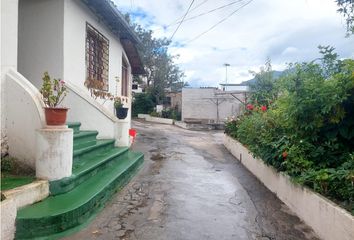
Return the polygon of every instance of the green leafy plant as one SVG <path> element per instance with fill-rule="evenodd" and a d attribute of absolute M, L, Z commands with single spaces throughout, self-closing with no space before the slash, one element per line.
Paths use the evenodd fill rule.
<path fill-rule="evenodd" d="M 49 72 L 45 72 L 43 78 L 42 77 L 43 82 L 42 86 L 40 90 L 41 94 L 42 94 L 43 100 L 46 106 L 54 108 L 61 104 L 67 94 L 67 89 L 64 81 L 60 79 L 53 79 L 52 80 L 48 73 Z"/>
<path fill-rule="evenodd" d="M 122 101 L 120 97 L 115 97 L 114 100 L 114 106 L 116 109 L 119 108 L 123 107 L 123 105 Z"/>
<path fill-rule="evenodd" d="M 121 108 L 124 107 L 125 102 L 126 103 L 128 103 L 128 98 L 122 97 L 117 96 L 117 97 L 114 98 L 114 106 L 117 110 L 117 108 Z"/>
<path fill-rule="evenodd" d="M 276 81 L 271 77 L 272 71 L 270 65 L 263 68 L 260 73 L 256 74 L 257 78 L 252 87 L 250 99 L 246 106 L 245 114 L 237 119 L 232 118 L 226 122 L 225 133 L 238 140 L 247 147 L 253 154 L 278 170 L 285 172 L 298 182 L 312 188 L 316 191 L 340 203 L 350 211 L 354 212 L 354 164 L 353 158 L 354 142 L 354 60 L 350 59 L 340 60 L 332 47 L 326 46 L 319 46 L 322 57 L 310 62 L 290 64 L 284 75 Z"/>
<path fill-rule="evenodd" d="M 132 105 L 132 114 L 133 116 L 137 116 L 139 114 L 148 114 L 153 111 L 155 105 L 154 101 L 154 97 L 152 95 L 145 93 L 138 93 L 134 95 L 134 99 Z"/>

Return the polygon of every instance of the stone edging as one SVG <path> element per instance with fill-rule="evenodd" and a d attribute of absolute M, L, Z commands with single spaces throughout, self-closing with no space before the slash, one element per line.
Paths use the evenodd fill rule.
<path fill-rule="evenodd" d="M 2 200 L 0 205 L 1 211 L 1 239 L 5 240 L 9 240 L 14 238 L 15 230 L 15 222 L 17 213 L 17 209 L 34 203 L 42 200 L 49 196 L 49 182 L 46 180 L 39 180 L 32 183 L 8 190 L 2 192 L 6 198 L 3 202 Z"/>
<path fill-rule="evenodd" d="M 147 114 L 138 114 L 138 118 L 143 119 L 145 119 L 145 121 L 158 123 L 167 124 L 173 125 L 174 124 L 174 120 L 173 119 L 161 118 L 157 117 L 153 117 Z"/>
<path fill-rule="evenodd" d="M 265 164 L 262 160 L 253 157 L 251 153 L 242 144 L 228 136 L 224 134 L 223 142 L 225 147 L 251 172 L 271 191 L 275 193 L 281 201 L 283 201 L 286 205 L 318 234 L 322 239 L 327 240 L 341 239 L 342 240 L 350 240 L 354 239 L 354 217 L 349 213 L 331 201 L 307 188 L 292 182 L 288 176 L 282 173 L 277 172 L 274 168 Z"/>

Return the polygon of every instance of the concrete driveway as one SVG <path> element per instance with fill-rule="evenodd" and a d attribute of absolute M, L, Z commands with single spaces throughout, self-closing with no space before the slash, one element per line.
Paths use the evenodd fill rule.
<path fill-rule="evenodd" d="M 143 168 L 135 178 L 120 192 L 116 195 L 88 226 L 80 232 L 65 239 L 102 239 L 177 240 L 233 239 L 237 240 L 250 239 L 304 240 L 309 239 L 318 239 L 311 229 L 297 217 L 273 194 L 269 191 L 232 156 L 222 145 L 222 131 L 201 132 L 185 130 L 174 126 L 139 122 L 134 122 L 134 127 L 139 131 L 133 149 L 145 153 L 145 162 Z"/>

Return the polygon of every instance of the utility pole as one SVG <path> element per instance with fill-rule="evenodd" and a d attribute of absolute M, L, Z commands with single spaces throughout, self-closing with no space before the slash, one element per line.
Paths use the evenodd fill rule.
<path fill-rule="evenodd" d="M 225 71 L 226 69 L 225 76 L 225 82 L 227 85 L 227 67 L 231 65 L 229 63 L 225 63 L 223 64 L 225 67 Z M 225 89 L 223 90 L 227 90 L 227 86 L 225 84 Z"/>

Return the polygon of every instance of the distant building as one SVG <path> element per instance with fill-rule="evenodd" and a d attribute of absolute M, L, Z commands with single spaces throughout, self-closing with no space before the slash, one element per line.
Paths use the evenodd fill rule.
<path fill-rule="evenodd" d="M 166 93 L 166 102 L 165 106 L 170 108 L 175 109 L 179 112 L 183 111 L 182 110 L 182 92 L 170 92 Z"/>
<path fill-rule="evenodd" d="M 240 115 L 244 108 L 244 104 L 247 98 L 248 88 L 244 89 L 235 91 L 226 91 L 220 90 L 216 88 L 182 88 L 182 121 L 189 122 L 187 121 L 194 122 L 199 121 L 202 123 L 223 123 L 227 117 Z"/>
<path fill-rule="evenodd" d="M 220 85 L 222 90 L 225 91 L 243 91 L 247 92 L 249 91 L 249 87 L 248 85 L 240 84 L 225 83 L 221 83 L 218 85 Z"/>

